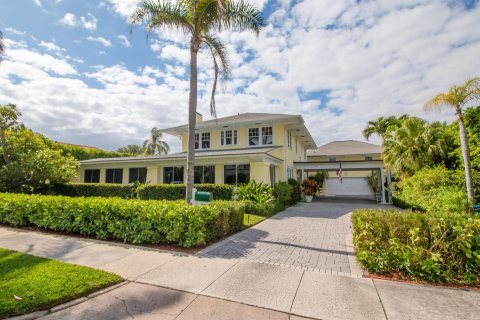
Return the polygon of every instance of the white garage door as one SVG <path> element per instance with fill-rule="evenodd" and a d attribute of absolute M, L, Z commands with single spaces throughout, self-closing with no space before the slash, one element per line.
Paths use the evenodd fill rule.
<path fill-rule="evenodd" d="M 354 195 L 363 196 L 367 195 L 369 196 L 373 194 L 365 178 L 344 178 L 342 183 L 336 178 L 327 178 L 324 184 L 324 194 L 330 196 Z"/>

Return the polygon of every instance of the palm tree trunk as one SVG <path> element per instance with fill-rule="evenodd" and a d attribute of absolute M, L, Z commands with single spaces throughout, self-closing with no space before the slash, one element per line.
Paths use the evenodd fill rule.
<path fill-rule="evenodd" d="M 187 175 L 186 198 L 186 203 L 191 203 L 192 198 L 192 194 L 194 179 L 194 169 L 195 147 L 195 133 L 196 121 L 197 99 L 197 56 L 198 50 L 193 40 L 192 41 L 190 52 L 191 56 L 190 69 L 190 83 L 189 106 L 188 133 L 187 167 Z"/>
<path fill-rule="evenodd" d="M 470 152 L 468 142 L 468 137 L 465 126 L 462 113 L 460 108 L 457 104 L 456 109 L 456 115 L 458 120 L 460 135 L 461 146 L 464 163 L 467 192 L 467 196 L 469 201 L 473 203 L 474 199 L 472 183 L 472 179 L 470 159 Z"/>
<path fill-rule="evenodd" d="M 0 130 L 0 140 L 3 152 L 3 158 L 6 165 L 9 165 L 11 162 L 9 157 L 7 153 L 7 147 L 5 134 L 5 130 L 2 128 Z"/>

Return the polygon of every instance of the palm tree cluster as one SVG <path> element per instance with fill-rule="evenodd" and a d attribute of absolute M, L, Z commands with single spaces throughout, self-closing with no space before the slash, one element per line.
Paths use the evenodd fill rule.
<path fill-rule="evenodd" d="M 158 155 L 167 154 L 170 149 L 169 144 L 162 140 L 162 133 L 159 129 L 155 127 L 151 129 L 151 133 L 150 138 L 144 141 L 142 149 L 145 156 L 146 155 Z"/>
<path fill-rule="evenodd" d="M 210 101 L 210 110 L 212 115 L 216 115 L 215 95 L 219 74 L 222 80 L 226 80 L 230 77 L 231 69 L 227 49 L 218 36 L 214 36 L 214 32 L 231 31 L 253 31 L 257 36 L 264 25 L 264 19 L 262 13 L 251 4 L 242 0 L 233 1 L 229 0 L 191 0 L 163 1 L 143 0 L 130 18 L 130 23 L 132 27 L 146 22 L 146 28 L 148 33 L 158 29 L 180 30 L 189 39 L 190 61 L 190 84 L 188 118 L 187 182 L 186 200 L 189 204 L 192 198 L 194 172 L 195 133 L 198 89 L 197 88 L 197 58 L 199 51 L 203 48 L 212 55 L 214 71 L 214 78 Z"/>

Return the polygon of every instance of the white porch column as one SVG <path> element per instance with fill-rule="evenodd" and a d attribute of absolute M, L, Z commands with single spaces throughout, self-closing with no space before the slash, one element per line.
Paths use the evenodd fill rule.
<path fill-rule="evenodd" d="M 392 193 L 390 189 L 391 179 L 391 173 L 390 169 L 387 169 L 387 179 L 388 195 L 388 203 L 391 204 L 392 202 Z"/>
<path fill-rule="evenodd" d="M 303 181 L 304 179 L 305 181 L 305 176 L 304 169 L 302 169 L 301 172 L 301 178 L 300 185 Z"/>
<path fill-rule="evenodd" d="M 386 204 L 385 192 L 384 177 L 383 168 L 381 168 L 380 171 L 380 175 L 381 189 L 382 195 L 381 193 L 382 199 L 382 204 Z"/>

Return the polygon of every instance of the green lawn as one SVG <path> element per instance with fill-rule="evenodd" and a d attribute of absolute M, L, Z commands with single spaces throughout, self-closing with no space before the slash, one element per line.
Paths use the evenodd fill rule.
<path fill-rule="evenodd" d="M 257 215 L 248 214 L 244 214 L 244 218 L 243 227 L 245 229 L 254 225 L 266 219 L 265 217 Z"/>
<path fill-rule="evenodd" d="M 44 310 L 56 305 L 90 293 L 104 287 L 120 282 L 122 278 L 114 274 L 86 267 L 79 266 L 34 256 L 0 248 L 0 318 L 27 313 L 38 310 Z"/>

